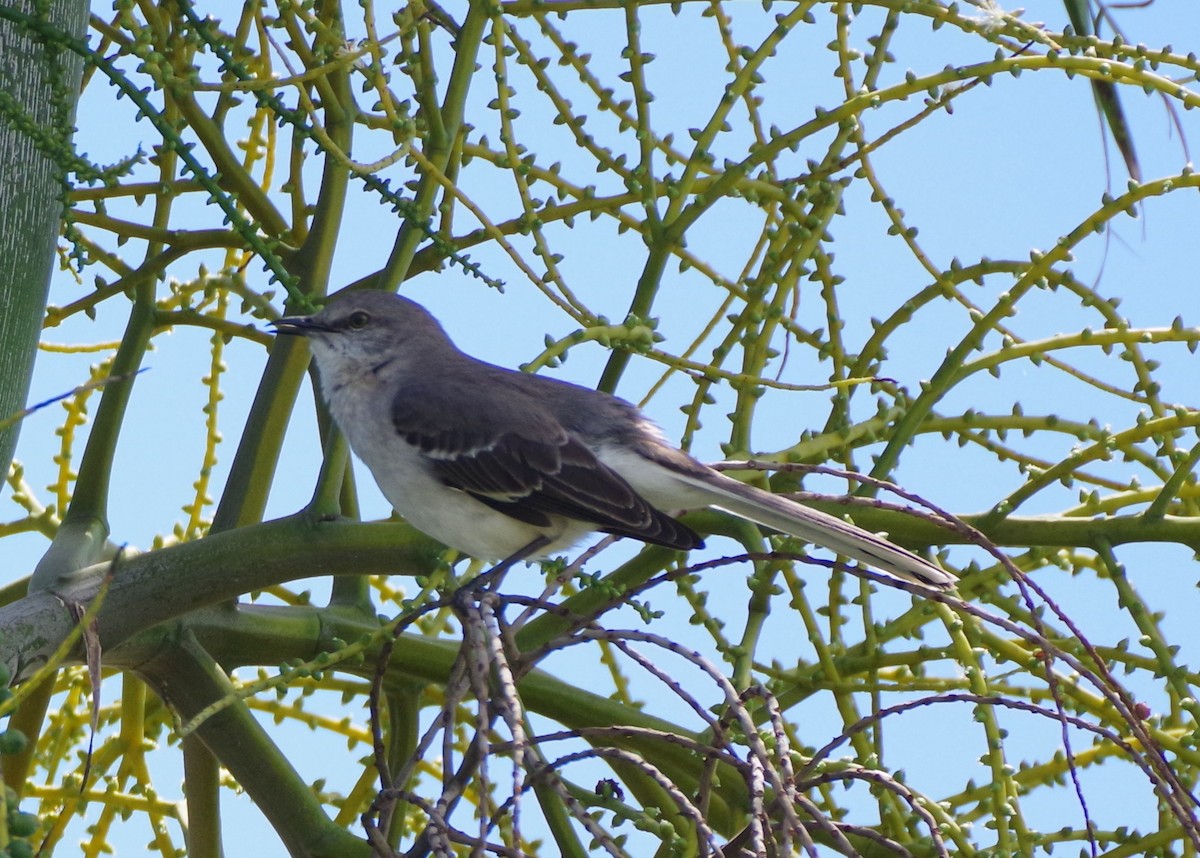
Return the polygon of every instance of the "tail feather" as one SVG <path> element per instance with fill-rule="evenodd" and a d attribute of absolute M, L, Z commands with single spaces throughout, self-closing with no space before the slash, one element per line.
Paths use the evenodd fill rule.
<path fill-rule="evenodd" d="M 956 580 L 952 575 L 915 554 L 892 543 L 884 538 L 831 515 L 740 482 L 717 472 L 702 477 L 680 476 L 685 481 L 708 492 L 710 505 L 759 524 L 821 546 L 902 579 L 938 589 L 949 590 L 955 587 Z"/>

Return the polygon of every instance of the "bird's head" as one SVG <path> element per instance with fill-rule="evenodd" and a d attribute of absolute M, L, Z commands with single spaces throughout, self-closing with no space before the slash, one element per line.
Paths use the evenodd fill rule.
<path fill-rule="evenodd" d="M 305 336 L 309 341 L 315 358 L 323 370 L 357 370 L 375 368 L 383 361 L 411 362 L 449 342 L 437 321 L 421 306 L 410 300 L 390 293 L 363 290 L 342 292 L 314 315 L 282 317 L 272 323 L 277 334 Z"/>

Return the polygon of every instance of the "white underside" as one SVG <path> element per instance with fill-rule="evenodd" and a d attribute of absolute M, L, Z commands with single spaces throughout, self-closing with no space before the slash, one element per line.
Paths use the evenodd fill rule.
<path fill-rule="evenodd" d="M 497 561 L 513 555 L 539 537 L 548 537 L 552 542 L 533 556 L 541 558 L 562 554 L 596 528 L 591 524 L 552 515 L 552 527 L 538 528 L 497 511 L 461 491 L 449 490 L 428 471 L 414 450 L 411 455 L 396 455 L 398 444 L 393 444 L 389 455 L 360 454 L 387 499 L 401 516 L 416 528 L 437 540 L 466 554 L 487 561 Z M 599 459 L 625 478 L 639 494 L 659 509 L 673 512 L 706 506 L 706 494 L 684 483 L 659 466 L 629 451 L 600 448 L 595 451 Z M 471 527 L 463 528 L 462 521 L 471 521 Z M 351 437 L 352 446 L 359 449 Z"/>

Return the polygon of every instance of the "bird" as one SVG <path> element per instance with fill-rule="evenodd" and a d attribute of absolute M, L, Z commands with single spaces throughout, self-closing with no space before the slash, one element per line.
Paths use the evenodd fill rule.
<path fill-rule="evenodd" d="M 826 548 L 894 577 L 935 590 L 953 590 L 956 578 L 932 562 L 850 522 L 729 477 L 673 445 L 637 407 L 621 398 L 568 382 L 493 365 L 461 352 L 429 310 L 408 298 L 377 290 L 343 290 L 314 315 L 281 317 L 272 323 L 277 334 L 307 338 L 330 414 L 395 510 L 418 531 L 483 562 L 533 560 L 562 554 L 587 534 L 599 531 L 683 551 L 703 547 L 701 535 L 675 517 L 679 512 L 711 507 Z"/>

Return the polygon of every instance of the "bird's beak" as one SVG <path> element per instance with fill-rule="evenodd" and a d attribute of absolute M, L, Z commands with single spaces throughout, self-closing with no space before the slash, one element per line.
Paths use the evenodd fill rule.
<path fill-rule="evenodd" d="M 311 333 L 329 331 L 328 327 L 315 321 L 312 316 L 294 316 L 292 317 L 284 317 L 268 323 L 274 328 L 276 334 L 306 336 Z"/>

